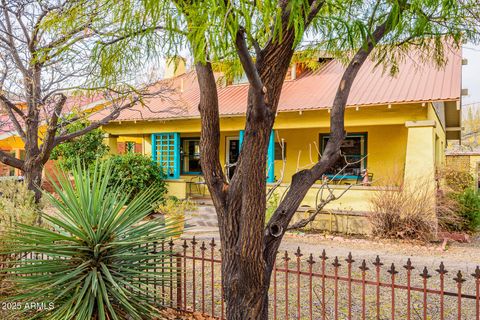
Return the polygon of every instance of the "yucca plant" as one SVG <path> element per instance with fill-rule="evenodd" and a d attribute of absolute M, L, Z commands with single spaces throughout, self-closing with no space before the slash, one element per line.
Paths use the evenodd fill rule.
<path fill-rule="evenodd" d="M 43 215 L 48 227 L 38 227 L 21 224 L 9 231 L 8 240 L 9 253 L 33 253 L 33 257 L 38 256 L 42 259 L 25 259 L 10 267 L 10 271 L 19 291 L 17 296 L 8 298 L 9 301 L 30 302 L 44 302 L 44 310 L 27 313 L 28 318 L 53 319 L 153 319 L 159 315 L 157 306 L 153 302 L 159 293 L 155 290 L 160 286 L 154 286 L 171 275 L 159 272 L 161 270 L 176 271 L 162 264 L 168 260 L 169 253 L 153 250 L 154 244 L 173 236 L 175 226 L 167 226 L 160 220 L 145 221 L 145 217 L 151 212 L 152 204 L 159 200 L 154 189 L 147 189 L 137 196 L 125 207 L 129 195 L 124 193 L 120 185 L 109 186 L 112 171 L 110 163 L 106 162 L 87 169 L 79 163 L 71 172 L 72 180 L 68 175 L 59 176 L 55 188 L 56 195 L 44 194 L 58 211 L 55 215 Z"/>

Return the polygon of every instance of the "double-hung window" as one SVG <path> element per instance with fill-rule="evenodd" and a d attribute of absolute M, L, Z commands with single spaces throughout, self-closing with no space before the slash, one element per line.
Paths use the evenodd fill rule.
<path fill-rule="evenodd" d="M 337 175 L 343 168 L 343 172 L 339 176 L 339 178 L 350 179 L 355 179 L 360 175 L 362 170 L 366 169 L 367 161 L 366 157 L 367 151 L 367 133 L 359 133 L 355 134 L 348 134 L 341 145 L 341 150 L 342 156 L 327 170 L 326 174 L 330 176 Z M 329 135 L 320 135 L 321 151 L 323 152 L 329 139 Z"/>

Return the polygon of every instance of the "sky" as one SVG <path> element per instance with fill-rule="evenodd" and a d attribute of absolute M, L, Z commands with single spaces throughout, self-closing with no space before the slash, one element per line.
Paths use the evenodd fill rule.
<path fill-rule="evenodd" d="M 462 99 L 462 106 L 472 106 L 472 104 L 477 104 L 474 107 L 475 111 L 480 112 L 480 45 L 475 45 L 466 43 L 463 47 L 463 58 L 468 60 L 468 65 L 463 66 L 462 73 L 462 88 L 468 89 L 468 96 L 464 96 Z"/>

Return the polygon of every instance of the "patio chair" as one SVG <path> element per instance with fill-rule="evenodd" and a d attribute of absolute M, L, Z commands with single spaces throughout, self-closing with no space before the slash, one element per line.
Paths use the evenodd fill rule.
<path fill-rule="evenodd" d="M 204 196 L 205 194 L 206 187 L 206 183 L 203 177 L 203 176 L 200 175 L 192 177 L 188 182 L 189 188 L 189 195 L 197 194 L 198 195 Z M 192 192 L 192 189 L 195 188 L 197 192 L 195 193 Z"/>

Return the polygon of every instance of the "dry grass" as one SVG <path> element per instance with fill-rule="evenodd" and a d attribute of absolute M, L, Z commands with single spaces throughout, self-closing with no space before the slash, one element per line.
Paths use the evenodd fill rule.
<path fill-rule="evenodd" d="M 372 211 L 368 216 L 370 222 L 372 226 L 372 231 L 374 235 L 386 238 L 390 238 L 413 239 L 425 241 L 432 240 L 435 236 L 437 230 L 436 215 L 432 202 L 434 202 L 432 188 L 426 183 L 420 181 L 414 184 L 404 185 L 399 188 L 390 187 L 386 187 L 375 195 L 371 200 Z"/>

